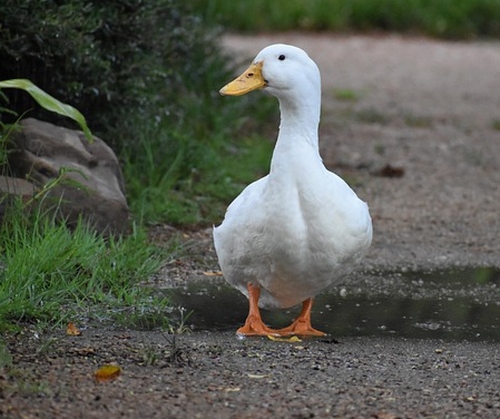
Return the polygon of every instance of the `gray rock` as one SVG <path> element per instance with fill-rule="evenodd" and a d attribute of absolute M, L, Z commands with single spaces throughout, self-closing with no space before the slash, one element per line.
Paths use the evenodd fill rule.
<path fill-rule="evenodd" d="M 33 184 L 23 179 L 5 176 L 0 176 L 0 220 L 4 217 L 6 209 L 13 203 L 13 197 L 20 197 L 23 204 L 27 204 L 38 191 L 38 188 Z"/>
<path fill-rule="evenodd" d="M 74 226 L 80 217 L 99 233 L 105 235 L 126 233 L 129 227 L 129 211 L 125 195 L 124 179 L 116 155 L 104 141 L 96 137 L 93 143 L 89 143 L 82 132 L 60 127 L 49 123 L 30 118 L 20 122 L 20 131 L 13 135 L 14 150 L 9 156 L 9 163 L 15 177 L 24 179 L 39 190 L 46 187 L 63 173 L 62 180 L 49 190 L 42 200 L 45 208 L 53 208 L 70 226 Z M 29 186 L 23 183 L 21 193 L 23 198 L 29 190 Z"/>
<path fill-rule="evenodd" d="M 35 193 L 39 190 L 35 185 L 31 183 L 26 180 L 18 178 L 5 176 L 0 176 L 0 193 L 10 195 L 14 195 L 21 196 L 24 202 L 26 202 L 33 197 Z"/>

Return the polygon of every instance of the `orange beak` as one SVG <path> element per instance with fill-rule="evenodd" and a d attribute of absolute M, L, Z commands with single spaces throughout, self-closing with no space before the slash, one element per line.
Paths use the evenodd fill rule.
<path fill-rule="evenodd" d="M 222 95 L 240 96 L 257 89 L 265 87 L 267 83 L 262 74 L 263 61 L 253 64 L 246 70 L 240 76 L 223 87 L 219 92 Z"/>

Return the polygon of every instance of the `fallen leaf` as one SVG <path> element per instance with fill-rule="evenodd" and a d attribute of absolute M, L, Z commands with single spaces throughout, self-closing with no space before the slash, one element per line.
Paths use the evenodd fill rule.
<path fill-rule="evenodd" d="M 403 177 L 405 173 L 405 169 L 403 167 L 395 166 L 390 165 L 392 164 L 388 164 L 385 166 L 377 172 L 375 173 L 379 176 L 393 178 L 398 178 Z"/>
<path fill-rule="evenodd" d="M 222 271 L 205 271 L 204 270 L 203 275 L 211 277 L 216 276 L 223 276 Z"/>
<path fill-rule="evenodd" d="M 270 376 L 267 374 L 254 374 L 249 373 L 246 375 L 250 378 L 259 379 L 265 378 Z"/>
<path fill-rule="evenodd" d="M 98 383 L 109 382 L 114 380 L 119 376 L 121 372 L 121 368 L 115 365 L 105 365 L 101 367 L 94 373 L 94 378 Z"/>
<path fill-rule="evenodd" d="M 377 419 L 400 419 L 400 416 L 395 414 L 383 412 L 379 412 L 381 413 L 376 413 L 376 414 L 371 417 L 373 417 Z"/>
<path fill-rule="evenodd" d="M 268 339 L 279 342 L 299 342 L 303 341 L 298 337 L 296 336 L 292 336 L 288 338 L 280 337 L 276 337 L 272 335 L 267 335 Z"/>
<path fill-rule="evenodd" d="M 66 330 L 66 334 L 68 335 L 75 336 L 79 336 L 82 334 L 80 330 L 77 328 L 73 322 L 69 322 Z"/>
<path fill-rule="evenodd" d="M 91 347 L 78 348 L 74 347 L 76 348 L 69 348 L 67 351 L 67 353 L 74 354 L 82 356 L 92 355 L 96 353 L 96 351 L 95 349 Z"/>

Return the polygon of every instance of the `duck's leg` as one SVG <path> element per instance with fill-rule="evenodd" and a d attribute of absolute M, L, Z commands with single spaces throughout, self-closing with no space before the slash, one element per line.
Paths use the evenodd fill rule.
<path fill-rule="evenodd" d="M 244 326 L 240 327 L 237 331 L 237 335 L 248 336 L 258 336 L 277 335 L 276 331 L 268 327 L 263 323 L 258 305 L 261 290 L 260 287 L 250 283 L 247 285 L 249 304 L 249 312 Z"/>
<path fill-rule="evenodd" d="M 325 336 L 326 333 L 317 330 L 312 327 L 311 322 L 311 310 L 313 303 L 313 298 L 308 298 L 303 302 L 302 309 L 299 315 L 293 323 L 289 326 L 285 328 L 277 330 L 275 331 L 281 336 L 288 336 L 292 335 L 305 336 Z"/>

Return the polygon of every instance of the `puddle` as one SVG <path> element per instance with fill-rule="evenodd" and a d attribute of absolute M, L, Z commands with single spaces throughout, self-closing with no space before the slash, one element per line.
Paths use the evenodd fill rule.
<path fill-rule="evenodd" d="M 429 272 L 380 272 L 354 275 L 343 285 L 317 296 L 313 309 L 313 326 L 337 338 L 348 336 L 397 336 L 411 338 L 428 338 L 448 340 L 500 341 L 500 269 L 479 268 L 475 269 L 446 270 Z M 247 314 L 248 304 L 246 298 L 224 282 L 211 279 L 194 283 L 185 289 L 169 290 L 174 305 L 183 307 L 192 312 L 187 322 L 199 330 L 235 330 L 244 323 Z M 264 320 L 274 328 L 287 326 L 298 312 L 298 307 L 289 310 L 263 311 Z"/>

